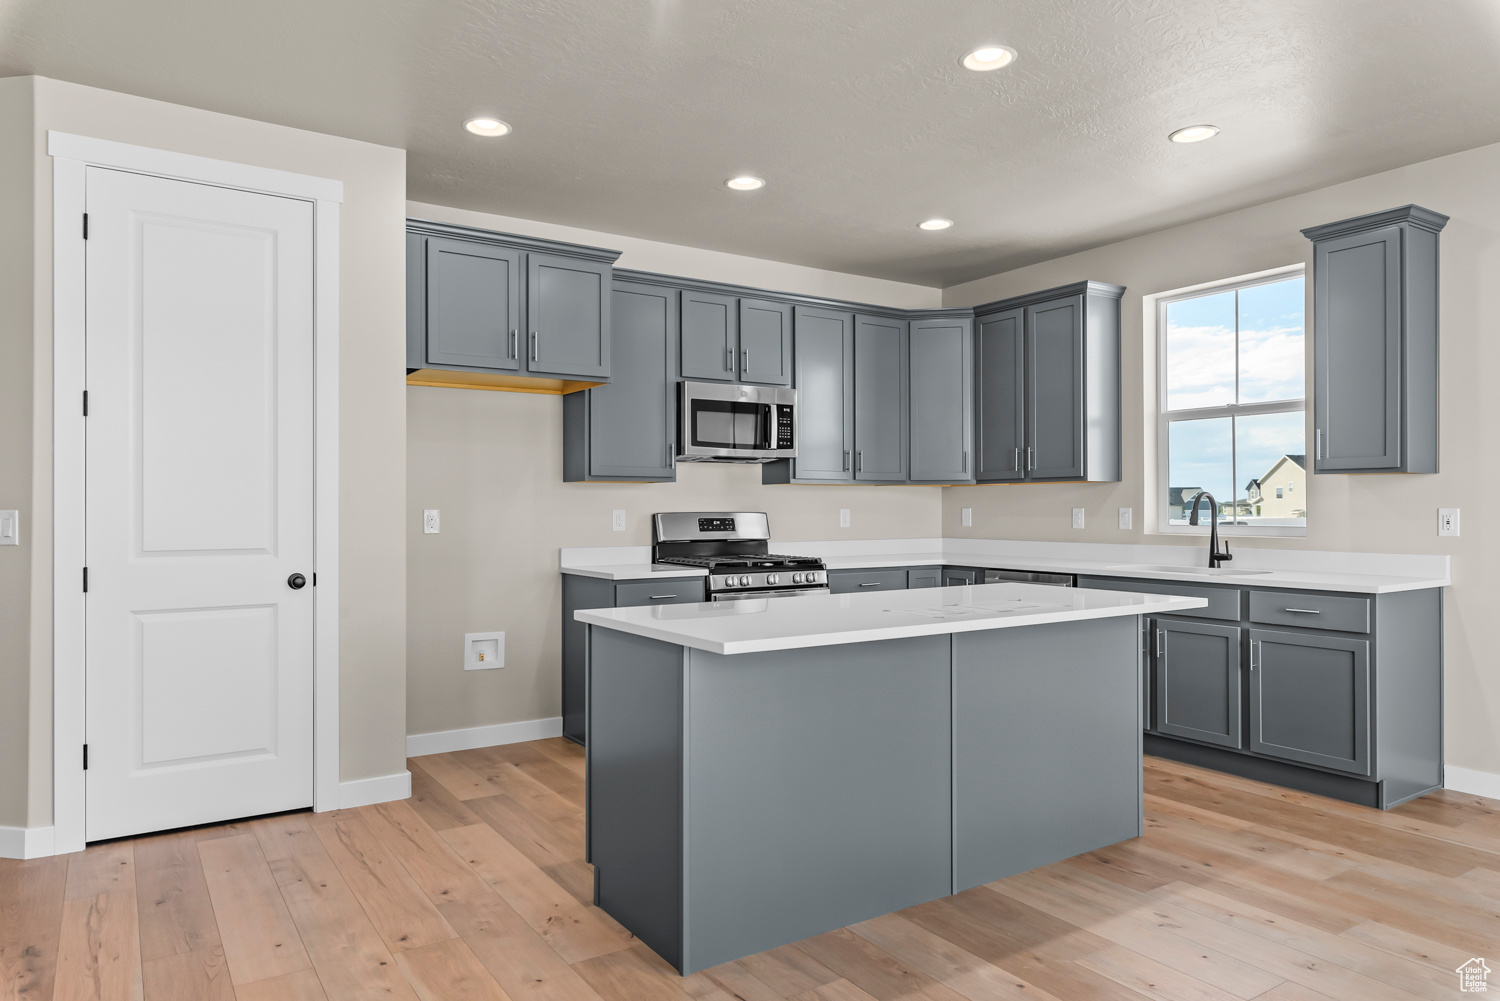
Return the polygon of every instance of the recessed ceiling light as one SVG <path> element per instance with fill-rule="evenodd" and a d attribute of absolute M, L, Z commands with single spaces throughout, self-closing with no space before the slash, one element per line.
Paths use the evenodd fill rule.
<path fill-rule="evenodd" d="M 764 179 L 751 175 L 740 175 L 726 180 L 725 185 L 732 190 L 739 191 L 752 191 L 764 187 L 766 183 Z"/>
<path fill-rule="evenodd" d="M 511 126 L 501 120 L 490 117 L 476 117 L 465 122 L 465 128 L 470 132 L 477 135 L 488 137 L 494 137 L 503 136 L 511 132 Z"/>
<path fill-rule="evenodd" d="M 995 70 L 1011 64 L 1017 57 L 1016 51 L 1008 46 L 998 45 L 988 45 L 975 49 L 964 56 L 961 62 L 964 67 L 971 70 L 981 72 Z"/>
<path fill-rule="evenodd" d="M 919 229 L 930 231 L 944 230 L 951 227 L 953 224 L 952 220 L 944 218 L 932 218 L 919 223 Z"/>
<path fill-rule="evenodd" d="M 1177 143 L 1193 143 L 1207 140 L 1219 134 L 1220 130 L 1217 126 L 1203 124 L 1185 127 L 1170 133 L 1168 137 L 1170 141 Z"/>

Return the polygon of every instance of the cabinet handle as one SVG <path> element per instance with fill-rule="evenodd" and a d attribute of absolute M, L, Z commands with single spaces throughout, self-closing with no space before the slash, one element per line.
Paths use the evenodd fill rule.
<path fill-rule="evenodd" d="M 1164 630 L 1160 629 L 1156 629 L 1156 654 L 1159 659 L 1163 656 Z"/>
<path fill-rule="evenodd" d="M 669 440 L 666 444 L 667 448 L 666 464 L 668 468 L 672 468 L 675 464 L 675 443 Z"/>
<path fill-rule="evenodd" d="M 741 354 L 742 360 L 742 374 L 748 373 L 750 370 L 749 353 L 748 348 L 742 348 Z"/>
<path fill-rule="evenodd" d="M 664 594 L 660 595 L 651 595 L 648 597 L 652 600 L 668 599 L 676 597 L 678 596 L 674 594 Z"/>
<path fill-rule="evenodd" d="M 508 352 L 507 357 L 513 359 L 517 357 L 517 339 L 518 331 L 514 328 L 510 330 L 508 344 Z"/>
<path fill-rule="evenodd" d="M 1021 468 L 1021 448 L 1016 446 L 1013 450 L 1013 471 L 1019 472 Z"/>
<path fill-rule="evenodd" d="M 1300 608 L 1284 608 L 1283 612 L 1302 614 L 1321 614 L 1321 610 Z"/>
<path fill-rule="evenodd" d="M 726 371 L 733 371 L 733 356 L 734 354 L 733 347 L 726 343 L 726 350 L 725 367 Z"/>
<path fill-rule="evenodd" d="M 962 451 L 961 472 L 967 474 L 967 450 Z"/>
<path fill-rule="evenodd" d="M 873 582 L 865 582 L 858 585 L 861 587 L 878 587 L 880 582 L 875 581 Z"/>
<path fill-rule="evenodd" d="M 842 453 L 842 471 L 848 471 L 849 467 L 850 451 L 846 449 Z"/>
<path fill-rule="evenodd" d="M 1032 471 L 1034 468 L 1034 448 L 1029 446 L 1026 449 L 1026 458 L 1027 456 L 1026 467 L 1027 471 Z"/>
<path fill-rule="evenodd" d="M 1250 641 L 1250 660 L 1249 667 L 1252 672 L 1257 666 L 1257 644 L 1261 641 L 1253 640 Z"/>
<path fill-rule="evenodd" d="M 1324 450 L 1323 446 L 1324 434 L 1323 430 L 1319 428 L 1315 430 L 1315 459 L 1320 460 L 1324 457 Z"/>
<path fill-rule="evenodd" d="M 856 472 L 862 472 L 862 450 L 856 450 Z"/>
<path fill-rule="evenodd" d="M 538 331 L 531 331 L 531 338 L 530 359 L 534 361 L 538 360 Z"/>

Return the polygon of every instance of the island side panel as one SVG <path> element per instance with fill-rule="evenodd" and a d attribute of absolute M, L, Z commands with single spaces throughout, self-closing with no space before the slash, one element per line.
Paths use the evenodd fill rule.
<path fill-rule="evenodd" d="M 688 692 L 687 879 L 685 974 L 949 894 L 951 877 L 951 689 L 949 636 L 936 636 L 733 656 L 690 651 Z"/>
<path fill-rule="evenodd" d="M 684 648 L 600 627 L 589 627 L 588 811 L 596 903 L 675 967 L 682 961 L 682 846 L 683 692 Z"/>
<path fill-rule="evenodd" d="M 1142 804 L 1138 619 L 1121 618 L 955 634 L 955 784 L 955 889 L 960 891 L 1138 836 Z"/>

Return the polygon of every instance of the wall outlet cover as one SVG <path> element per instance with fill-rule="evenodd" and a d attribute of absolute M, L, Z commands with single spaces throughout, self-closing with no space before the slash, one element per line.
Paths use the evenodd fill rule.
<path fill-rule="evenodd" d="M 626 511 L 623 509 L 614 509 L 612 513 L 612 530 L 618 532 L 622 532 L 626 530 Z"/>
<path fill-rule="evenodd" d="M 972 508 L 968 507 L 961 508 L 961 523 L 963 527 L 972 527 L 973 523 L 973 515 Z"/>
<path fill-rule="evenodd" d="M 1133 509 L 1126 507 L 1122 507 L 1118 509 L 1118 527 L 1122 530 L 1130 530 L 1132 526 Z"/>
<path fill-rule="evenodd" d="M 423 513 L 423 528 L 424 534 L 439 534 L 440 530 L 440 511 L 437 509 L 426 509 Z"/>
<path fill-rule="evenodd" d="M 849 528 L 851 523 L 850 513 L 850 509 L 840 509 L 839 514 L 839 524 L 841 528 Z"/>
<path fill-rule="evenodd" d="M 0 545 L 19 545 L 19 510 L 0 511 Z"/>
<path fill-rule="evenodd" d="M 465 634 L 465 648 L 464 671 L 497 669 L 504 667 L 505 649 L 505 633 L 501 631 Z"/>
<path fill-rule="evenodd" d="M 1072 508 L 1072 527 L 1075 529 L 1083 529 L 1085 526 L 1085 508 Z"/>
<path fill-rule="evenodd" d="M 1437 535 L 1445 537 L 1458 537 L 1460 533 L 1460 510 L 1456 508 L 1439 508 L 1438 513 L 1438 526 Z"/>

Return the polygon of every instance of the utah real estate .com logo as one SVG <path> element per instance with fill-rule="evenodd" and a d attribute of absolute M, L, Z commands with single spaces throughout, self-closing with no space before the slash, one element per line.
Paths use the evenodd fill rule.
<path fill-rule="evenodd" d="M 1460 980 L 1459 991 L 1464 992 L 1487 992 L 1488 988 L 1487 980 L 1490 970 L 1486 965 L 1483 958 L 1472 958 L 1456 970 Z"/>

